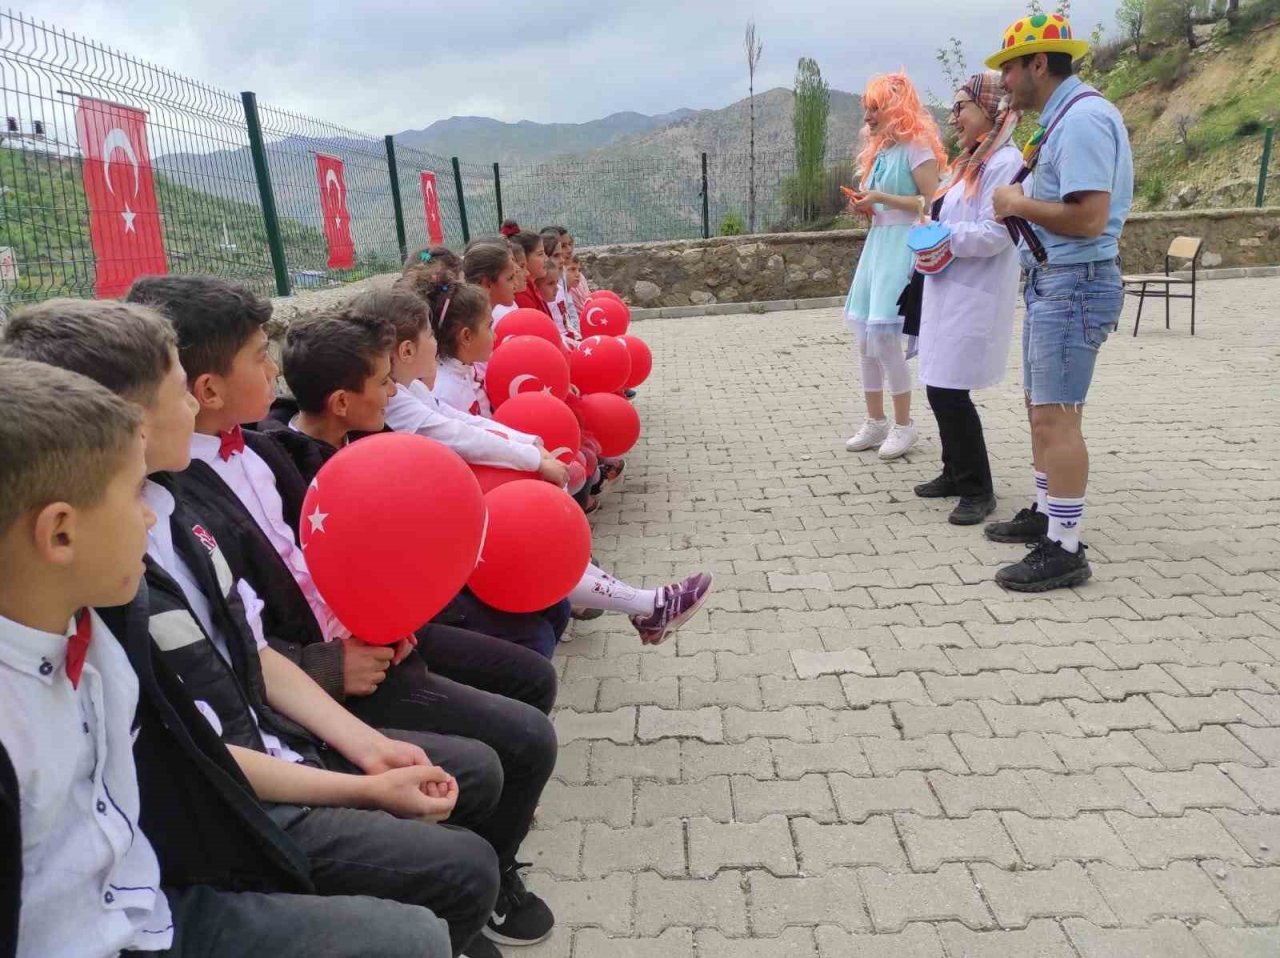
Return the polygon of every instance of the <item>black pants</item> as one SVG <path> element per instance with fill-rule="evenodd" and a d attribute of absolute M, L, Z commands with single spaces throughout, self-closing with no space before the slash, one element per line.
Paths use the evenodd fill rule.
<path fill-rule="evenodd" d="M 372 696 L 347 698 L 346 704 L 353 713 L 374 727 L 415 730 L 475 740 L 496 755 L 499 794 L 493 812 L 468 826 L 491 843 L 503 867 L 510 865 L 532 824 L 533 814 L 555 766 L 558 748 L 555 730 L 546 714 L 555 697 L 555 673 L 550 663 L 537 654 L 504 641 L 447 626 L 429 626 L 419 632 L 419 649 L 394 668 Z M 437 762 L 457 777 L 457 772 L 442 762 Z"/>
<path fill-rule="evenodd" d="M 204 885 L 178 889 L 165 888 L 174 924 L 172 947 L 163 951 L 125 951 L 127 958 L 326 958 L 448 958 L 452 951 L 445 924 L 426 908 L 371 897 L 307 895 L 221 891 Z"/>
<path fill-rule="evenodd" d="M 941 441 L 943 473 L 955 483 L 959 495 L 979 497 L 993 495 L 993 482 L 980 418 L 968 391 L 927 386 L 926 395 L 937 422 Z"/>
<path fill-rule="evenodd" d="M 501 611 L 485 603 L 465 588 L 450 604 L 446 611 L 452 621 L 469 630 L 505 640 L 536 652 L 549 661 L 552 657 L 558 640 L 568 626 L 572 611 L 570 602 L 566 599 L 538 612 L 528 613 L 512 613 Z"/>
<path fill-rule="evenodd" d="M 502 770 L 492 749 L 478 741 L 446 735 L 387 729 L 384 734 L 421 746 L 433 762 L 454 775 L 459 785 L 459 800 L 447 823 L 435 824 L 398 818 L 384 811 L 339 807 L 270 806 L 270 813 L 310 859 L 314 886 L 321 895 L 365 895 L 428 908 L 447 924 L 455 956 L 479 932 L 491 914 L 499 886 L 499 863 L 492 844 L 480 834 L 483 825 L 492 820 L 503 786 Z M 325 767 L 333 771 L 360 774 L 360 770 L 334 751 L 326 750 L 321 758 Z"/>

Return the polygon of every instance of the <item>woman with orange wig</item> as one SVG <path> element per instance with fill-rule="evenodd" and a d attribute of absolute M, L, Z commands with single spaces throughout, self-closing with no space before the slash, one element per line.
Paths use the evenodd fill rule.
<path fill-rule="evenodd" d="M 860 190 L 852 194 L 850 207 L 872 219 L 843 313 L 857 339 L 867 413 L 863 426 L 845 445 L 851 452 L 877 448 L 881 459 L 899 458 L 917 443 L 918 435 L 910 414 L 912 383 L 907 361 L 908 344 L 897 302 L 912 273 L 913 256 L 907 245 L 907 234 L 927 209 L 927 199 L 934 196 L 947 161 L 936 122 L 921 101 L 909 78 L 902 72 L 871 78 L 862 99 L 865 123 L 857 162 L 860 174 Z M 894 419 L 892 426 L 885 415 L 884 390 L 893 395 Z"/>

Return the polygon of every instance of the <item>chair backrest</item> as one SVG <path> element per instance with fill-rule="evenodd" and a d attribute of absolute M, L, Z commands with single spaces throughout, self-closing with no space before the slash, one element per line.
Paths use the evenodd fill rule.
<path fill-rule="evenodd" d="M 1168 248 L 1167 257 L 1177 259 L 1195 261 L 1200 254 L 1203 243 L 1203 237 L 1178 236 L 1173 239 Z"/>

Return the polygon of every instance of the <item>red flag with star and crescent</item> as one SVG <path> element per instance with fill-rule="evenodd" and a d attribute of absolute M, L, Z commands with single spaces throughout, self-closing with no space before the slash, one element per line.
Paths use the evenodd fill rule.
<path fill-rule="evenodd" d="M 316 166 L 324 231 L 328 246 L 328 269 L 350 269 L 354 267 L 354 242 L 351 232 L 343 161 L 337 157 L 316 153 Z"/>
<path fill-rule="evenodd" d="M 82 180 L 88 207 L 90 239 L 95 258 L 95 295 L 104 298 L 122 297 L 136 277 L 167 273 L 161 223 L 147 140 L 147 114 L 142 110 L 94 98 L 78 97 L 75 117 L 78 140 L 83 157 Z"/>
<path fill-rule="evenodd" d="M 440 245 L 444 243 L 444 230 L 439 203 L 438 184 L 436 173 L 429 171 L 420 171 L 420 186 L 424 202 L 425 215 L 429 240 L 434 245 Z"/>

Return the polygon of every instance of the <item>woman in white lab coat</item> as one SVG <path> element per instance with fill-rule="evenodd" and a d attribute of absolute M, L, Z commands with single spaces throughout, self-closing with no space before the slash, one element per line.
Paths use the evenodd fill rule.
<path fill-rule="evenodd" d="M 1005 226 L 994 218 L 991 199 L 995 187 L 1012 182 L 1023 160 L 1009 138 L 1019 116 L 1007 107 L 1007 96 L 997 72 L 976 73 L 956 92 L 951 119 L 961 142 L 961 153 L 942 192 L 943 198 L 938 220 L 950 229 L 951 264 L 940 272 L 925 275 L 919 339 L 919 374 L 938 425 L 942 449 L 942 474 L 914 489 L 923 498 L 960 497 L 948 521 L 958 525 L 978 524 L 995 509 L 996 501 L 981 422 L 969 391 L 993 386 L 1001 381 L 1007 368 L 1020 268 L 1018 254 Z"/>

